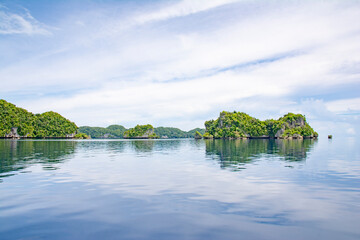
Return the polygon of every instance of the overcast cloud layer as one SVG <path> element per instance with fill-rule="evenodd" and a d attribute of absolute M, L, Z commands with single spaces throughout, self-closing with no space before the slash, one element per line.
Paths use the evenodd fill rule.
<path fill-rule="evenodd" d="M 360 133 L 360 1 L 293 1 L 180 0 L 174 1 L 85 1 L 78 3 L 71 1 L 49 2 L 29 1 L 0 1 L 0 97 L 36 113 L 53 110 L 74 121 L 79 125 L 102 126 L 121 124 L 128 127 L 149 122 L 155 126 L 172 126 L 187 130 L 197 127 L 202 127 L 205 120 L 216 118 L 221 110 L 246 112 L 260 119 L 277 118 L 290 111 L 305 114 L 308 120 L 320 134 L 354 135 Z"/>

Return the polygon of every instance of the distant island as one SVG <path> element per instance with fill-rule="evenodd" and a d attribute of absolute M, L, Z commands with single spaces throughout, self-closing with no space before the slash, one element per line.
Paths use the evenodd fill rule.
<path fill-rule="evenodd" d="M 20 108 L 4 100 L 0 100 L 0 138 L 76 138 L 80 139 L 95 138 L 105 138 L 145 139 L 168 138 L 223 139 L 256 138 L 273 138 L 292 139 L 317 138 L 318 134 L 310 126 L 306 121 L 306 117 L 300 114 L 289 113 L 285 115 L 277 120 L 273 119 L 262 121 L 242 112 L 221 112 L 219 118 L 215 120 L 210 120 L 205 122 L 205 129 L 197 128 L 186 132 L 177 128 L 169 127 L 160 127 L 154 128 L 151 124 L 143 125 L 138 125 L 133 128 L 127 129 L 123 126 L 119 125 L 112 125 L 105 128 L 84 126 L 80 128 L 74 123 L 55 112 L 51 111 L 40 114 L 34 114 L 22 108 Z"/>
<path fill-rule="evenodd" d="M 277 120 L 273 120 L 273 119 L 262 121 L 242 112 L 228 112 L 224 111 L 220 113 L 219 119 L 211 120 L 205 122 L 206 131 L 202 138 L 209 139 L 219 139 L 258 138 L 268 138 L 291 139 L 316 138 L 318 137 L 318 133 L 314 131 L 306 121 L 306 117 L 300 114 L 289 113 L 281 117 Z"/>
<path fill-rule="evenodd" d="M 129 130 L 124 127 L 125 126 L 119 125 L 111 125 L 105 128 L 101 127 L 80 126 L 78 132 L 86 134 L 92 138 L 97 139 L 106 139 L 127 138 L 132 138 L 128 136 L 124 136 L 124 133 Z M 205 133 L 205 129 L 197 128 L 193 129 L 189 131 L 184 131 L 178 128 L 170 127 L 157 127 L 152 129 L 158 138 L 168 139 L 166 138 L 194 138 L 196 132 L 200 132 L 202 135 Z M 138 136 L 134 138 L 139 138 Z"/>
<path fill-rule="evenodd" d="M 124 132 L 124 138 L 135 139 L 152 139 L 159 138 L 159 136 L 154 133 L 154 129 L 152 125 L 148 124 L 146 125 L 138 125 L 133 128 L 131 128 L 128 130 Z"/>

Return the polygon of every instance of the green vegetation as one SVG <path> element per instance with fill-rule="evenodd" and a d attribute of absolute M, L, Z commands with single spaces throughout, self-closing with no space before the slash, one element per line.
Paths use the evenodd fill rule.
<path fill-rule="evenodd" d="M 179 129 L 178 128 L 168 127 L 158 127 L 154 129 L 155 135 L 156 133 L 159 137 L 178 138 L 192 138 L 194 137 L 196 132 L 199 132 L 201 135 L 205 133 L 205 129 L 196 128 L 187 132 Z"/>
<path fill-rule="evenodd" d="M 193 129 L 187 132 L 188 137 L 194 137 L 196 133 L 197 132 L 198 132 L 202 135 L 206 134 L 205 133 L 205 129 L 201 128 L 196 128 L 194 129 Z"/>
<path fill-rule="evenodd" d="M 48 137 L 68 137 L 76 133 L 78 128 L 76 124 L 63 117 L 59 114 L 54 112 L 47 112 L 40 114 L 34 114 L 24 109 L 16 107 L 14 104 L 9 103 L 4 100 L 0 100 L 0 116 L 1 120 L 0 125 L 0 137 L 4 137 L 11 132 L 11 128 L 16 127 L 19 135 L 25 137 L 35 137 L 39 138 Z"/>
<path fill-rule="evenodd" d="M 71 157 L 75 152 L 78 142 L 74 141 L 8 141 L 0 140 L 0 179 L 7 175 L 5 173 L 14 174 L 10 172 L 23 170 L 29 167 L 35 165 L 40 165 L 45 170 L 53 170 L 58 169 L 65 160 Z"/>
<path fill-rule="evenodd" d="M 149 139 L 158 138 L 158 136 L 154 133 L 154 129 L 152 125 L 148 124 L 146 125 L 138 125 L 133 128 L 131 128 L 128 130 L 124 132 L 124 138 L 144 138 Z"/>
<path fill-rule="evenodd" d="M 169 127 L 158 127 L 154 129 L 155 134 L 161 137 L 165 137 L 165 136 L 169 138 L 185 138 L 189 137 L 187 133 L 177 128 Z"/>
<path fill-rule="evenodd" d="M 75 124 L 76 123 L 71 122 L 63 117 L 59 114 L 55 112 L 46 112 L 42 114 L 36 114 L 34 124 L 35 122 L 35 127 L 34 134 L 35 132 L 35 137 L 65 137 L 70 135 L 76 133 L 76 132 L 78 128 Z"/>
<path fill-rule="evenodd" d="M 196 139 L 202 139 L 203 136 L 202 135 L 200 132 L 196 131 L 194 137 Z"/>
<path fill-rule="evenodd" d="M 83 126 L 79 128 L 79 133 L 84 133 L 88 135 L 92 138 L 123 138 L 124 134 L 127 129 L 124 127 L 120 125 L 112 125 L 105 128 L 99 127 L 95 127 Z M 154 128 L 154 132 L 157 136 L 161 137 L 172 138 L 193 138 L 197 130 L 200 134 L 205 134 L 205 129 L 196 128 L 187 132 L 177 128 L 169 127 L 156 127 L 158 128 Z"/>
<path fill-rule="evenodd" d="M 120 125 L 111 125 L 106 128 L 99 127 L 95 127 L 83 126 L 79 128 L 79 132 L 82 133 L 84 133 L 88 135 L 92 138 L 123 138 L 124 133 L 127 129 L 124 127 Z"/>
<path fill-rule="evenodd" d="M 206 132 L 203 136 L 206 139 L 217 138 L 215 139 L 224 138 L 265 138 L 269 137 L 284 138 L 298 138 L 309 137 L 307 138 L 317 137 L 318 135 L 309 125 L 306 121 L 305 116 L 298 114 L 289 113 L 285 115 L 277 120 L 273 120 L 273 119 L 262 121 L 242 112 L 230 112 L 222 111 L 218 119 L 205 122 Z"/>
<path fill-rule="evenodd" d="M 73 137 L 76 139 L 90 139 L 90 138 L 87 134 L 83 133 L 78 133 Z"/>
<path fill-rule="evenodd" d="M 272 139 L 268 140 L 269 139 L 238 139 L 232 140 L 222 139 L 209 141 L 205 141 L 206 151 L 206 155 L 218 161 L 222 168 L 228 168 L 237 171 L 244 169 L 245 165 L 254 161 L 259 155 L 268 154 L 280 157 L 281 160 L 291 162 L 304 161 L 307 157 L 309 151 L 317 140 L 305 139 L 301 141 L 296 141 Z"/>

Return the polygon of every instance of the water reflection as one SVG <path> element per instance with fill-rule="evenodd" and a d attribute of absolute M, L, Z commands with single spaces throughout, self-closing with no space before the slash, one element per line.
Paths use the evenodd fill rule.
<path fill-rule="evenodd" d="M 59 164 L 63 162 L 70 157 L 75 151 L 76 146 L 77 142 L 71 141 L 38 141 L 0 140 L 0 178 L 3 177 L 8 176 L 10 172 L 18 171 L 22 170 L 26 168 L 30 165 L 36 163 L 40 163 L 45 170 L 54 170 L 58 168 Z"/>
<path fill-rule="evenodd" d="M 257 139 L 240 139 L 236 140 L 205 140 L 206 148 L 206 155 L 212 157 L 216 157 L 219 161 L 222 168 L 226 168 L 228 167 L 236 169 L 242 169 L 238 167 L 251 162 L 255 159 L 259 159 L 261 157 L 280 157 L 286 161 L 303 161 L 306 159 L 307 155 L 312 148 L 316 140 L 309 139 L 301 140 L 279 140 Z"/>
<path fill-rule="evenodd" d="M 152 152 L 155 144 L 155 141 L 153 140 L 135 140 L 130 142 L 134 150 L 139 153 L 148 152 Z"/>
<path fill-rule="evenodd" d="M 157 151 L 155 152 L 173 151 L 180 148 L 183 143 L 184 145 L 184 142 L 188 142 L 188 140 L 182 140 L 184 141 L 177 139 L 174 140 L 170 139 L 168 140 L 136 140 L 130 141 L 133 150 L 138 153 L 149 153 Z"/>
<path fill-rule="evenodd" d="M 0 185 L 0 239 L 98 239 L 102 237 L 108 239 L 239 239 L 239 235 L 246 239 L 359 239 L 360 234 L 358 226 L 359 221 L 359 151 L 356 144 L 334 140 L 330 145 L 327 141 L 314 142 L 310 140 L 298 141 L 238 140 L 225 141 L 219 140 L 210 141 L 181 139 L 177 140 L 122 140 L 46 141 L 0 141 L 1 173 L 12 175 L 18 166 L 35 163 L 35 167 L 28 167 L 29 173 L 6 178 Z M 208 158 L 217 159 L 225 167 L 246 165 L 246 170 L 238 172 L 220 170 L 216 161 L 208 161 Z M 61 168 L 51 172 L 40 169 L 48 164 Z M 306 167 L 285 168 L 284 165 L 302 165 Z"/>

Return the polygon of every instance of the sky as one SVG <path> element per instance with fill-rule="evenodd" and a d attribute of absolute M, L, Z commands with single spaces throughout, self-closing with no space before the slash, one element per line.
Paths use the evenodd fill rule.
<path fill-rule="evenodd" d="M 80 126 L 106 126 L 116 124 L 132 127 L 138 124 L 151 124 L 155 126 L 177 127 L 186 130 L 204 126 L 204 121 L 218 118 L 220 110 L 245 112 L 262 120 L 272 118 L 276 119 L 289 112 L 304 114 L 312 127 L 322 136 L 332 135 L 353 136 L 360 134 L 360 1 L 305 1 L 208 0 L 117 1 L 113 0 L 52 1 L 47 0 L 0 0 L 0 99 L 4 99 L 34 113 L 56 111 Z"/>

